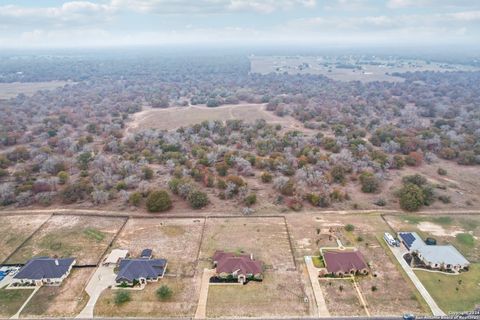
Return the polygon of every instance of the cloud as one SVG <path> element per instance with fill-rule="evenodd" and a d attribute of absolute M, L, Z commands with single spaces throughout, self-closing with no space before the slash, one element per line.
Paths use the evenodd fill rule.
<path fill-rule="evenodd" d="M 480 8 L 480 2 L 477 0 L 424 0 L 387 0 L 387 7 L 394 9 L 407 8 L 423 8 L 427 7 L 439 9 L 440 8 L 448 9 L 455 8 Z"/>
<path fill-rule="evenodd" d="M 93 22 L 107 21 L 116 9 L 107 4 L 99 4 L 87 1 L 72 1 L 64 3 L 58 7 L 26 7 L 14 5 L 8 5 L 0 6 L 0 25 L 9 25 L 13 27 L 24 25 L 33 25 L 47 27 L 55 26 L 60 27 L 64 26 L 69 27 L 81 25 L 89 25 Z"/>
<path fill-rule="evenodd" d="M 204 14 L 213 13 L 248 12 L 269 13 L 279 10 L 286 10 L 298 7 L 314 7 L 316 4 L 316 0 L 193 0 L 195 1 L 187 0 L 111 0 L 111 6 L 118 9 L 123 9 L 132 10 L 145 13 L 168 14 L 175 14 L 198 13 Z"/>

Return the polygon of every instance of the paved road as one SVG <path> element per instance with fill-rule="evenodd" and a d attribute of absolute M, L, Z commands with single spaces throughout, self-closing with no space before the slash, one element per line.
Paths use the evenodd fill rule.
<path fill-rule="evenodd" d="M 330 316 L 323 294 L 322 290 L 319 284 L 318 277 L 318 272 L 314 265 L 312 260 L 310 256 L 305 256 L 305 261 L 309 275 L 313 290 L 317 306 L 318 314 L 319 317 L 328 317 Z"/>
<path fill-rule="evenodd" d="M 403 257 L 406 252 L 402 247 L 394 247 L 388 246 L 391 250 L 394 255 L 397 259 L 402 267 L 426 302 L 430 308 L 434 316 L 444 316 L 445 314 L 438 306 L 434 300 L 418 278 L 412 269 L 407 263 Z"/>
<path fill-rule="evenodd" d="M 84 308 L 75 318 L 89 319 L 93 318 L 94 314 L 94 308 L 96 303 L 102 292 L 110 286 L 115 285 L 115 280 L 116 276 L 114 272 L 114 266 L 99 266 L 93 275 L 90 279 L 87 285 L 85 290 L 89 296 L 89 300 Z"/>
<path fill-rule="evenodd" d="M 200 293 L 199 300 L 197 306 L 196 312 L 194 318 L 197 319 L 205 319 L 206 317 L 206 311 L 208 295 L 209 283 L 211 277 L 215 275 L 215 270 L 213 269 L 209 269 L 205 268 L 203 273 L 202 275 Z"/>

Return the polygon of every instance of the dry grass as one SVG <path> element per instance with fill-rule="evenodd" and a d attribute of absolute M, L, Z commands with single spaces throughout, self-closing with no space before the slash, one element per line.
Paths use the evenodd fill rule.
<path fill-rule="evenodd" d="M 255 258 L 262 261 L 265 265 L 275 269 L 287 270 L 295 268 L 289 243 L 284 218 L 210 218 L 207 220 L 200 258 L 206 260 L 210 259 L 216 250 L 222 250 L 249 254 L 253 254 Z"/>
<path fill-rule="evenodd" d="M 138 218 L 129 220 L 114 244 L 114 248 L 120 248 L 129 250 L 129 254 L 135 257 L 139 255 L 143 249 L 148 248 L 152 249 L 155 256 L 159 258 L 164 258 L 168 260 L 168 273 L 179 274 L 186 276 L 192 276 L 194 272 L 196 264 L 197 256 L 204 219 L 158 219 L 154 218 L 142 219 Z"/>
<path fill-rule="evenodd" d="M 75 257 L 78 265 L 97 264 L 109 244 L 124 222 L 124 219 L 118 218 L 93 217 L 83 216 L 52 216 L 41 229 L 36 232 L 30 240 L 26 243 L 9 259 L 8 263 L 23 263 L 35 256 L 42 256 Z"/>
<path fill-rule="evenodd" d="M 92 268 L 84 268 L 80 269 L 73 269 L 71 273 L 61 286 L 57 287 L 51 287 L 45 286 L 40 289 L 29 302 L 21 314 L 22 317 L 35 317 L 39 316 L 62 317 L 72 317 L 78 314 L 86 304 L 88 300 L 88 296 L 85 292 L 84 289 L 91 275 L 95 270 Z"/>
<path fill-rule="evenodd" d="M 130 291 L 131 297 L 131 301 L 119 306 L 115 305 L 114 300 L 116 290 L 105 290 L 96 304 L 94 314 L 101 317 L 160 317 L 164 318 L 173 317 L 193 317 L 195 311 L 198 298 L 199 282 L 198 284 L 190 278 L 170 277 L 162 278 L 158 283 L 148 283 L 144 290 L 138 291 Z M 157 298 L 156 291 L 161 285 L 167 285 L 173 292 L 172 297 L 166 301 L 162 301 Z"/>
<path fill-rule="evenodd" d="M 300 285 L 298 273 L 294 271 L 286 272 L 273 272 L 267 271 L 263 282 L 251 282 L 242 286 L 235 285 L 225 286 L 210 286 L 207 303 L 207 317 L 268 317 L 305 316 L 309 316 L 309 304 L 304 302 L 304 295 Z"/>
<path fill-rule="evenodd" d="M 71 82 L 59 81 L 49 81 L 47 82 L 41 82 L 21 83 L 17 82 L 13 83 L 0 83 L 0 99 L 7 99 L 16 97 L 18 94 L 22 93 L 26 95 L 32 95 L 36 92 L 40 90 L 49 90 L 54 89 L 58 87 L 62 87 Z"/>
<path fill-rule="evenodd" d="M 47 215 L 33 215 L 31 216 L 18 218 L 20 216 L 4 216 L 0 217 L 0 263 L 4 260 L 29 236 L 47 220 L 49 216 Z M 21 219 L 22 223 L 18 223 L 19 219 Z"/>
<path fill-rule="evenodd" d="M 0 318 L 6 318 L 10 317 L 16 313 L 33 291 L 33 289 L 28 289 L 8 290 L 4 288 L 0 288 Z"/>
<path fill-rule="evenodd" d="M 287 216 L 287 221 L 295 249 L 295 255 L 298 262 L 305 255 L 313 255 L 318 254 L 319 248 L 337 246 L 336 238 L 340 239 L 344 245 L 357 247 L 364 256 L 366 262 L 371 265 L 371 273 L 377 275 L 358 278 L 359 285 L 367 302 L 368 307 L 372 315 L 387 315 L 398 314 L 402 312 L 413 312 L 417 314 L 426 312 L 417 298 L 416 290 L 408 279 L 404 278 L 393 257 L 389 257 L 387 253 L 377 240 L 377 236 L 388 230 L 388 226 L 384 222 L 379 215 L 374 214 L 368 215 L 327 215 L 329 216 L 292 214 Z M 340 315 L 349 313 L 351 306 L 346 303 L 339 304 L 327 298 L 327 307 Z M 343 227 L 347 224 L 353 224 L 355 228 L 353 232 L 347 232 Z M 392 296 L 390 292 L 402 292 L 402 294 Z M 333 230 L 333 237 L 329 237 L 329 229 Z M 372 291 L 372 286 L 377 287 L 376 292 Z"/>
<path fill-rule="evenodd" d="M 271 112 L 265 111 L 265 104 L 239 104 L 237 105 L 229 105 L 212 108 L 202 106 L 176 107 L 164 109 L 147 109 L 135 114 L 132 122 L 129 124 L 128 131 L 135 131 L 140 129 L 151 128 L 165 130 L 172 130 L 210 120 L 216 120 L 223 121 L 233 119 L 243 120 L 251 123 L 258 119 L 263 119 L 270 123 L 279 124 L 291 130 L 295 129 L 303 131 L 308 130 L 304 128 L 302 123 L 290 117 L 278 117 Z"/>
<path fill-rule="evenodd" d="M 336 279 L 321 279 L 319 282 L 323 292 L 327 305 L 329 311 L 332 316 L 365 316 L 365 310 L 361 304 L 357 293 L 351 280 L 347 279 L 338 280 Z"/>

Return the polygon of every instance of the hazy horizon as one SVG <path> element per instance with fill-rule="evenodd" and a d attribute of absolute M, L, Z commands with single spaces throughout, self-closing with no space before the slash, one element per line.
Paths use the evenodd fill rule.
<path fill-rule="evenodd" d="M 330 48 L 361 47 L 475 47 L 480 39 L 480 2 L 472 0 L 450 1 L 414 0 L 383 0 L 379 1 L 357 0 L 348 1 L 344 0 L 325 1 L 315 0 L 202 0 L 196 1 L 174 0 L 151 0 L 55 1 L 0 0 L 0 47 L 15 49 L 40 48 L 77 48 L 145 46 L 150 47 L 170 45 L 237 46 L 325 46 Z"/>

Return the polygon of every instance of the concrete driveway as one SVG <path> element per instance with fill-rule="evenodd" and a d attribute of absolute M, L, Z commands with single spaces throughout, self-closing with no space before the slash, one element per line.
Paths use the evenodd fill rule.
<path fill-rule="evenodd" d="M 205 267 L 201 280 L 201 285 L 200 294 L 194 319 L 206 319 L 206 311 L 210 278 L 214 276 L 215 274 L 215 269 L 206 269 Z"/>
<path fill-rule="evenodd" d="M 418 278 L 412 269 L 407 263 L 403 257 L 407 251 L 402 247 L 392 247 L 388 245 L 392 252 L 415 286 L 426 302 L 430 308 L 434 316 L 445 316 L 445 314 L 438 306 L 434 300 Z"/>
<path fill-rule="evenodd" d="M 90 297 L 88 302 L 84 309 L 76 316 L 76 318 L 87 319 L 93 318 L 95 305 L 102 292 L 109 287 L 115 285 L 115 281 L 116 275 L 114 272 L 114 266 L 99 266 L 93 275 L 90 279 L 87 285 L 85 290 Z"/>
<path fill-rule="evenodd" d="M 318 276 L 318 270 L 314 265 L 311 256 L 305 256 L 304 258 L 309 276 L 312 286 L 317 306 L 318 312 L 318 317 L 328 317 L 330 316 L 322 290 L 319 283 Z"/>

